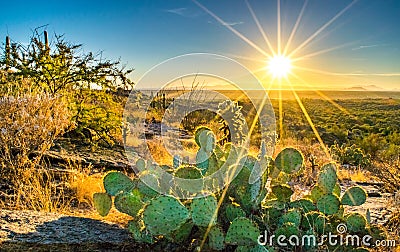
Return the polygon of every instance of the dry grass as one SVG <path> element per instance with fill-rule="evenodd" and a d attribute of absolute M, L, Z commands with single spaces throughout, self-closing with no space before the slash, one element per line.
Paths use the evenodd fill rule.
<path fill-rule="evenodd" d="M 59 98 L 48 95 L 37 95 L 28 93 L 20 96 L 4 96 L 0 100 L 0 174 L 5 183 L 11 187 L 7 200 L 2 204 L 13 208 L 52 211 L 64 207 L 63 188 L 52 182 L 57 182 L 52 173 L 47 170 L 47 165 L 41 161 L 43 153 L 51 147 L 55 138 L 62 133 L 70 124 L 69 112 L 64 102 Z"/>

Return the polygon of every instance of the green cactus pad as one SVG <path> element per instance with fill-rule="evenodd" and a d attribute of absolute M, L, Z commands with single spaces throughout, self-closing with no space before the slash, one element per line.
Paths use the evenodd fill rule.
<path fill-rule="evenodd" d="M 294 208 L 298 209 L 302 212 L 305 213 L 307 213 L 311 211 L 316 211 L 317 209 L 317 208 L 313 203 L 311 200 L 305 199 L 300 199 L 298 200 L 297 200 L 290 202 L 289 206 L 292 208 Z"/>
<path fill-rule="evenodd" d="M 225 207 L 225 215 L 228 221 L 231 222 L 235 219 L 239 217 L 246 217 L 246 214 L 240 206 L 232 205 L 234 204 L 230 204 Z"/>
<path fill-rule="evenodd" d="M 198 127 L 195 131 L 195 141 L 198 146 L 201 147 L 200 138 L 199 140 L 200 134 L 204 131 L 211 131 L 211 129 L 205 126 L 202 126 Z"/>
<path fill-rule="evenodd" d="M 208 176 L 214 173 L 219 170 L 220 166 L 220 163 L 219 163 L 215 153 L 212 153 L 209 158 L 208 161 L 208 168 L 205 174 L 205 176 Z"/>
<path fill-rule="evenodd" d="M 272 207 L 267 207 L 263 209 L 263 213 L 262 217 L 263 221 L 269 225 L 270 226 L 276 226 L 277 224 L 276 220 L 280 218 L 282 215 L 282 211 L 277 209 L 278 208 Z"/>
<path fill-rule="evenodd" d="M 146 164 L 145 160 L 144 160 L 140 158 L 136 161 L 136 167 L 137 167 L 139 171 L 144 171 L 146 168 Z"/>
<path fill-rule="evenodd" d="M 141 195 L 138 189 L 135 189 L 130 192 L 122 193 L 119 194 L 115 197 L 114 202 L 115 208 L 119 211 L 123 213 L 125 213 L 133 217 L 137 215 L 137 213 L 144 207 L 143 203 L 141 199 Z"/>
<path fill-rule="evenodd" d="M 207 227 L 211 225 L 215 225 L 216 223 L 216 218 L 213 218 L 215 212 L 217 208 L 217 201 L 215 197 L 216 196 L 210 195 L 209 196 L 198 198 L 193 199 L 193 200 L 190 207 L 193 223 L 198 226 Z"/>
<path fill-rule="evenodd" d="M 272 199 L 272 200 L 265 201 L 263 205 L 265 206 L 263 207 L 271 207 L 275 208 L 279 210 L 283 210 L 286 206 L 287 205 L 286 202 L 280 201 L 276 199 Z"/>
<path fill-rule="evenodd" d="M 325 194 L 332 193 L 337 183 L 336 165 L 333 163 L 329 163 L 322 166 L 319 174 L 317 182 L 319 187 Z"/>
<path fill-rule="evenodd" d="M 323 214 L 315 211 L 311 211 L 313 212 L 306 213 L 302 219 L 302 221 L 301 226 L 303 230 L 312 230 L 318 234 L 324 234 L 326 230 L 326 227 L 328 220 Z"/>
<path fill-rule="evenodd" d="M 133 221 L 132 220 L 128 222 L 128 230 L 132 235 L 135 241 L 141 243 L 146 243 L 153 244 L 154 242 L 152 235 L 146 230 L 144 229 L 144 225 L 141 221 L 141 224 L 137 223 L 139 222 Z"/>
<path fill-rule="evenodd" d="M 368 234 L 375 240 L 373 241 L 379 240 L 383 240 L 387 239 L 387 235 L 383 227 L 379 225 L 369 225 L 367 229 Z"/>
<path fill-rule="evenodd" d="M 208 234 L 208 244 L 211 249 L 216 250 L 223 250 L 225 247 L 225 242 L 224 244 L 225 239 L 224 234 L 220 227 L 214 226 L 210 229 L 210 230 Z"/>
<path fill-rule="evenodd" d="M 310 198 L 315 204 L 324 194 L 325 194 L 322 189 L 318 186 L 317 185 L 313 187 L 311 191 Z"/>
<path fill-rule="evenodd" d="M 279 228 L 275 230 L 275 238 L 277 238 L 282 235 L 284 235 L 288 240 L 290 236 L 299 236 L 300 231 L 299 230 L 297 226 L 292 223 L 286 223 L 280 227 Z"/>
<path fill-rule="evenodd" d="M 191 233 L 194 226 L 193 222 L 189 221 L 182 225 L 175 231 L 170 235 L 168 237 L 170 240 L 176 243 L 181 243 L 189 239 Z"/>
<path fill-rule="evenodd" d="M 290 198 L 293 193 L 293 190 L 289 187 L 291 186 L 286 185 L 282 184 L 284 185 L 277 185 L 272 187 L 272 192 L 276 197 L 279 201 L 287 202 L 290 201 Z"/>
<path fill-rule="evenodd" d="M 286 223 L 291 223 L 295 225 L 297 227 L 299 227 L 301 223 L 301 220 L 302 216 L 299 210 L 295 209 L 292 209 L 288 211 L 288 212 L 281 216 L 281 217 L 278 222 L 280 225 L 281 226 L 285 224 Z"/>
<path fill-rule="evenodd" d="M 340 207 L 340 203 L 339 199 L 336 195 L 330 194 L 329 194 L 322 196 L 317 202 L 317 206 L 318 210 L 325 214 L 330 215 L 337 213 Z"/>
<path fill-rule="evenodd" d="M 341 202 L 344 205 L 354 206 L 358 206 L 364 204 L 366 200 L 367 196 L 365 190 L 358 186 L 357 186 L 347 189 L 342 197 Z"/>
<path fill-rule="evenodd" d="M 353 213 L 346 216 L 346 222 L 347 228 L 349 232 L 354 233 L 360 232 L 364 230 L 366 226 L 366 221 L 365 217 L 358 213 Z"/>
<path fill-rule="evenodd" d="M 258 237 L 260 234 L 260 232 L 258 228 L 255 223 L 248 219 L 243 217 L 241 217 L 234 220 L 229 227 L 229 228 L 226 235 L 225 241 L 227 244 L 238 245 L 253 245 L 257 244 Z"/>
<path fill-rule="evenodd" d="M 336 183 L 335 187 L 334 188 L 332 193 L 337 196 L 340 197 L 341 193 L 341 187 L 339 183 Z"/>
<path fill-rule="evenodd" d="M 103 181 L 104 187 L 107 193 L 112 196 L 116 196 L 118 193 L 123 192 L 127 192 L 133 189 L 134 185 L 134 184 L 130 178 L 124 174 L 120 172 L 110 172 L 104 177 Z"/>
<path fill-rule="evenodd" d="M 300 151 L 294 148 L 284 148 L 277 156 L 275 160 L 275 166 L 280 170 L 286 173 L 290 174 L 298 172 L 302 167 L 304 158 Z"/>
<path fill-rule="evenodd" d="M 112 200 L 110 196 L 106 193 L 94 193 L 93 197 L 94 205 L 98 213 L 102 216 L 106 216 L 109 212 L 111 208 L 112 204 Z"/>
<path fill-rule="evenodd" d="M 178 228 L 190 218 L 189 212 L 183 204 L 175 198 L 167 196 L 160 196 L 150 201 L 149 205 L 144 209 L 143 220 L 147 229 L 154 235 L 167 235 L 178 229 Z"/>
<path fill-rule="evenodd" d="M 201 170 L 193 166 L 181 166 L 181 167 L 177 169 L 174 173 L 174 176 L 179 178 L 188 179 L 197 179 L 202 178 L 202 175 Z"/>
<path fill-rule="evenodd" d="M 207 172 L 209 165 L 209 159 L 210 155 L 205 151 L 203 149 L 199 149 L 196 155 L 196 166 L 201 170 L 201 174 L 203 175 Z"/>
<path fill-rule="evenodd" d="M 157 179 L 154 175 L 145 173 L 147 174 L 142 174 L 140 175 L 141 179 L 137 182 L 137 189 L 138 189 L 140 193 L 144 195 L 143 199 L 145 200 L 154 198 L 155 197 L 159 196 L 159 193 L 155 190 L 152 188 L 159 188 L 158 180 Z M 145 183 L 150 183 L 148 184 L 150 185 L 147 184 Z M 147 181 L 145 182 L 142 181 Z"/>

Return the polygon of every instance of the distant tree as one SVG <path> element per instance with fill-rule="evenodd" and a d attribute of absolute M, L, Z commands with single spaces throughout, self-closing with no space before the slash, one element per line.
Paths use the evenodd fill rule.
<path fill-rule="evenodd" d="M 27 46 L 20 43 L 6 41 L 4 53 L 0 55 L 0 67 L 2 71 L 0 82 L 6 85 L 14 84 L 12 88 L 17 90 L 23 88 L 15 85 L 25 79 L 30 79 L 30 87 L 24 89 L 34 90 L 37 92 L 63 96 L 67 98 L 72 112 L 72 119 L 78 131 L 85 129 L 90 130 L 101 139 L 111 142 L 109 135 L 121 125 L 121 113 L 118 102 L 113 94 L 118 89 L 132 89 L 133 83 L 126 77 L 133 69 L 125 69 L 120 62 L 103 59 L 101 53 L 83 52 L 82 44 L 73 44 L 66 41 L 63 35 L 54 34 L 54 41 L 49 41 L 46 30 L 42 37 L 36 28 Z"/>

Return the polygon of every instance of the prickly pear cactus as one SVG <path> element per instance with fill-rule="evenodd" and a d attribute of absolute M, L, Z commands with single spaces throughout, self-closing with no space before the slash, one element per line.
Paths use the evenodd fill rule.
<path fill-rule="evenodd" d="M 293 193 L 293 190 L 287 185 L 275 185 L 277 186 L 273 186 L 271 190 L 272 190 L 272 192 L 279 201 L 287 202 L 290 201 L 290 198 Z"/>
<path fill-rule="evenodd" d="M 319 188 L 326 194 L 328 193 L 332 193 L 337 183 L 337 180 L 336 167 L 334 163 L 329 163 L 322 166 L 317 180 Z"/>
<path fill-rule="evenodd" d="M 190 220 L 188 221 L 179 227 L 180 228 L 176 230 L 171 234 L 167 236 L 166 237 L 171 241 L 180 243 L 185 241 L 189 238 L 191 233 L 194 226 L 193 222 L 191 222 Z"/>
<path fill-rule="evenodd" d="M 130 192 L 120 193 L 115 197 L 114 202 L 115 208 L 119 211 L 123 213 L 125 213 L 131 216 L 135 217 L 139 211 L 143 208 L 144 204 L 141 199 L 141 195 L 138 189 L 135 189 Z"/>
<path fill-rule="evenodd" d="M 96 209 L 101 216 L 106 216 L 109 212 L 112 206 L 112 200 L 110 196 L 106 193 L 95 193 L 93 196 L 94 205 Z"/>
<path fill-rule="evenodd" d="M 216 196 L 210 195 L 209 196 L 198 198 L 193 199 L 193 200 L 190 207 L 192 219 L 194 224 L 201 227 L 205 227 L 212 226 L 216 224 L 216 217 L 215 213 L 217 209 L 217 201 L 215 197 Z"/>
<path fill-rule="evenodd" d="M 144 209 L 143 220 L 147 229 L 154 235 L 167 235 L 178 229 L 182 225 L 190 218 L 189 212 L 183 204 L 175 198 L 167 196 L 160 196 L 150 201 L 149 205 Z"/>
<path fill-rule="evenodd" d="M 225 237 L 223 232 L 220 227 L 216 226 L 213 226 L 210 230 L 208 236 L 208 244 L 211 249 L 216 250 L 223 250 L 225 247 Z"/>
<path fill-rule="evenodd" d="M 317 201 L 317 206 L 318 210 L 327 215 L 331 215 L 337 213 L 339 210 L 340 206 L 340 202 L 337 196 L 332 194 L 328 194 L 323 196 Z"/>
<path fill-rule="evenodd" d="M 135 185 L 131 179 L 127 176 L 124 174 L 120 172 L 110 172 L 104 177 L 103 181 L 104 187 L 107 193 L 112 196 L 116 196 L 118 193 L 123 192 L 127 192 L 131 190 L 132 190 Z"/>
<path fill-rule="evenodd" d="M 292 208 L 294 208 L 298 209 L 303 213 L 307 213 L 311 211 L 316 211 L 317 209 L 317 208 L 313 203 L 311 200 L 305 199 L 301 199 L 297 200 L 290 202 L 289 206 Z"/>
<path fill-rule="evenodd" d="M 297 172 L 302 168 L 303 164 L 304 157 L 303 156 L 297 149 L 288 147 L 290 148 L 284 148 L 278 155 L 275 160 L 275 166 L 281 171 L 288 174 L 296 173 Z"/>
<path fill-rule="evenodd" d="M 366 218 L 360 214 L 358 213 L 353 213 L 346 216 L 346 224 L 349 232 L 355 233 L 360 232 L 364 230 L 366 226 Z"/>
<path fill-rule="evenodd" d="M 326 231 L 326 225 L 328 221 L 328 220 L 325 215 L 316 211 L 311 211 L 303 216 L 301 225 L 303 230 L 312 230 L 316 233 L 321 235 L 322 234 Z"/>
<path fill-rule="evenodd" d="M 128 222 L 128 230 L 132 235 L 135 240 L 136 241 L 140 243 L 147 243 L 151 244 L 154 243 L 154 240 L 152 235 L 146 230 L 142 221 L 132 221 L 132 220 Z"/>
<path fill-rule="evenodd" d="M 367 196 L 365 190 L 358 186 L 357 186 L 347 189 L 342 197 L 341 202 L 344 205 L 354 206 L 358 206 L 364 204 L 366 200 Z"/>
<path fill-rule="evenodd" d="M 239 217 L 246 217 L 246 213 L 242 210 L 240 206 L 238 205 L 237 205 L 230 204 L 225 207 L 225 215 L 228 221 L 231 222 L 235 219 Z"/>
<path fill-rule="evenodd" d="M 291 223 L 298 228 L 300 225 L 302 216 L 299 210 L 295 209 L 292 209 L 288 211 L 288 212 L 281 216 L 280 220 L 279 218 L 279 222 L 280 226 L 282 226 L 286 223 Z"/>
<path fill-rule="evenodd" d="M 279 236 L 283 235 L 286 237 L 294 236 L 299 235 L 299 229 L 295 224 L 291 223 L 285 223 L 277 229 L 276 230 L 274 234 L 275 234 L 275 237 L 279 237 Z"/>
<path fill-rule="evenodd" d="M 200 134 L 204 131 L 210 131 L 211 133 L 211 129 L 205 126 L 202 126 L 198 127 L 195 131 L 195 141 L 198 146 L 201 147 L 200 138 Z"/>
<path fill-rule="evenodd" d="M 226 235 L 225 242 L 229 244 L 236 245 L 253 245 L 257 244 L 257 240 L 260 234 L 260 232 L 258 228 L 255 223 L 248 219 L 243 217 L 241 217 L 234 220 L 229 227 L 229 228 Z"/>

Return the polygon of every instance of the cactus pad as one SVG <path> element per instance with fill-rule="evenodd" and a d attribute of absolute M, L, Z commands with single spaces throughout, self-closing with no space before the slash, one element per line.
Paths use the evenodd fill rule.
<path fill-rule="evenodd" d="M 231 222 L 235 219 L 239 217 L 246 217 L 246 213 L 242 210 L 240 206 L 232 205 L 234 204 L 230 204 L 225 207 L 225 215 L 228 221 Z"/>
<path fill-rule="evenodd" d="M 204 131 L 211 131 L 211 129 L 205 126 L 201 126 L 197 128 L 195 132 L 195 141 L 198 146 L 201 147 L 200 139 L 198 138 L 200 138 L 200 134 Z"/>
<path fill-rule="evenodd" d="M 190 207 L 193 223 L 198 226 L 207 227 L 210 225 L 215 225 L 216 223 L 216 218 L 213 218 L 215 212 L 217 208 L 217 201 L 215 197 L 216 196 L 210 195 L 209 196 L 198 198 L 193 199 L 193 200 Z"/>
<path fill-rule="evenodd" d="M 297 149 L 293 148 L 284 148 L 277 156 L 275 160 L 275 164 L 278 169 L 288 174 L 296 173 L 297 172 L 302 168 L 304 159 L 302 154 Z"/>
<path fill-rule="evenodd" d="M 321 190 L 325 193 L 332 193 L 337 183 L 337 180 L 336 167 L 334 163 L 329 163 L 322 166 L 318 177 L 318 185 Z"/>
<path fill-rule="evenodd" d="M 133 189 L 134 185 L 134 184 L 130 178 L 124 174 L 120 172 L 110 172 L 104 177 L 103 181 L 104 187 L 107 193 L 112 196 L 116 196 L 118 193 L 123 192 L 127 192 Z"/>
<path fill-rule="evenodd" d="M 300 211 L 296 209 L 292 209 L 283 215 L 281 217 L 278 222 L 281 226 L 285 224 L 286 223 L 291 223 L 295 225 L 293 226 L 299 227 L 301 222 L 301 216 L 302 218 Z"/>
<path fill-rule="evenodd" d="M 358 213 L 353 213 L 346 216 L 346 223 L 348 231 L 355 233 L 359 232 L 365 229 L 366 225 L 366 221 L 365 217 Z"/>
<path fill-rule="evenodd" d="M 131 221 L 128 222 L 128 230 L 132 235 L 135 240 L 136 241 L 140 243 L 147 243 L 151 244 L 154 243 L 153 237 L 152 236 L 148 231 L 144 229 L 144 225 L 141 221 L 139 225 L 139 223 L 131 220 Z"/>
<path fill-rule="evenodd" d="M 354 206 L 358 206 L 364 204 L 366 200 L 367 196 L 365 190 L 358 186 L 357 186 L 347 189 L 342 197 L 341 202 L 344 205 Z"/>
<path fill-rule="evenodd" d="M 276 197 L 279 201 L 283 201 L 286 202 L 290 201 L 290 198 L 293 193 L 292 189 L 287 185 L 283 185 L 285 184 L 281 185 L 277 185 L 272 187 L 272 192 Z"/>
<path fill-rule="evenodd" d="M 340 207 L 340 202 L 337 196 L 332 194 L 328 194 L 323 196 L 317 201 L 317 206 L 318 210 L 325 214 L 330 215 L 334 214 L 338 212 Z"/>
<path fill-rule="evenodd" d="M 316 233 L 319 234 L 323 234 L 326 230 L 326 225 L 328 221 L 326 217 L 322 214 L 318 212 L 314 211 L 313 211 L 304 215 L 304 216 L 302 220 L 301 226 L 303 230 L 312 230 Z"/>
<path fill-rule="evenodd" d="M 225 239 L 223 231 L 219 227 L 215 226 L 213 226 L 210 230 L 208 236 L 208 244 L 211 249 L 216 250 L 223 250 L 225 247 L 224 241 Z"/>
<path fill-rule="evenodd" d="M 300 199 L 298 200 L 297 200 L 290 202 L 290 207 L 293 208 L 299 209 L 302 213 L 307 213 L 311 211 L 316 211 L 317 209 L 317 208 L 313 203 L 311 200 L 305 199 Z"/>
<path fill-rule="evenodd" d="M 135 189 L 130 192 L 118 194 L 115 198 L 114 201 L 115 208 L 119 211 L 123 213 L 125 213 L 131 216 L 136 216 L 139 211 L 139 210 L 143 208 L 143 203 L 141 199 L 141 195 L 138 189 Z"/>
<path fill-rule="evenodd" d="M 111 208 L 112 204 L 111 196 L 106 193 L 94 193 L 93 197 L 94 205 L 96 209 L 101 216 L 106 216 L 109 212 Z"/>
<path fill-rule="evenodd" d="M 257 244 L 257 240 L 259 235 L 260 235 L 260 232 L 258 228 L 255 223 L 254 223 L 248 219 L 243 217 L 234 220 L 229 227 L 229 228 L 226 235 L 225 241 L 227 244 L 238 245 L 253 245 Z"/>
<path fill-rule="evenodd" d="M 154 235 L 167 235 L 171 233 L 176 230 L 190 218 L 189 211 L 182 205 L 180 201 L 175 198 L 167 196 L 160 196 L 150 201 L 149 205 L 144 209 L 143 220 L 145 224 L 147 229 Z"/>

